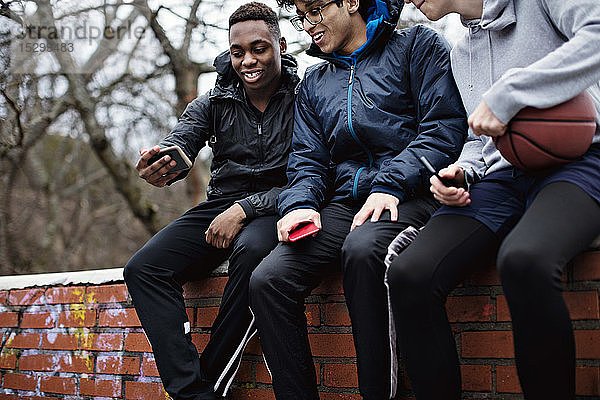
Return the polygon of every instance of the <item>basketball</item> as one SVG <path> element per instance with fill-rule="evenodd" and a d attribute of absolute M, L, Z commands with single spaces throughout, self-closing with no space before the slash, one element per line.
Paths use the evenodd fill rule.
<path fill-rule="evenodd" d="M 519 169 L 531 171 L 543 169 L 576 160 L 585 153 L 590 146 L 596 130 L 596 110 L 591 96 L 585 91 L 573 99 L 547 109 L 540 109 L 532 107 L 525 107 L 510 121 L 507 132 L 503 135 L 494 138 L 495 145 L 505 159 Z"/>

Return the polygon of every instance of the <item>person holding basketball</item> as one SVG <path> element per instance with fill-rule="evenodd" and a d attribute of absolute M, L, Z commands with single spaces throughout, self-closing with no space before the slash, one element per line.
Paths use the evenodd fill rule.
<path fill-rule="evenodd" d="M 492 138 L 506 134 L 508 121 L 526 106 L 545 108 L 564 102 L 586 90 L 595 101 L 597 111 L 600 105 L 600 3 L 596 0 L 566 1 L 562 0 L 421 0 L 413 2 L 429 19 L 436 20 L 451 12 L 458 12 L 469 34 L 453 48 L 451 55 L 453 72 L 469 117 L 469 138 L 458 161 L 439 172 L 440 177 L 452 181 L 445 187 L 437 177 L 431 177 L 431 192 L 443 205 L 411 244 L 391 262 L 387 274 L 393 313 L 410 381 L 418 399 L 461 399 L 461 379 L 457 352 L 444 306 L 447 295 L 468 273 L 497 255 L 496 263 L 512 317 L 516 362 L 521 385 L 526 399 L 573 399 L 575 395 L 575 347 L 570 317 L 561 294 L 561 275 L 565 264 L 588 246 L 600 232 L 600 132 L 598 128 L 589 150 L 577 161 L 536 172 L 519 170 L 508 163 L 495 148 Z"/>

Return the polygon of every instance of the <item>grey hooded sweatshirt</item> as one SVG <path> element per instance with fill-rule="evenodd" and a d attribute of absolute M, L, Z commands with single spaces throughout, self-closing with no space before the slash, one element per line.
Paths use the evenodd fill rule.
<path fill-rule="evenodd" d="M 469 116 L 483 99 L 502 123 L 508 123 L 519 110 L 526 106 L 546 108 L 566 101 L 587 89 L 596 104 L 597 122 L 600 122 L 600 0 L 483 0 L 483 11 L 481 19 L 461 21 L 469 30 L 467 35 L 457 43 L 451 53 L 452 69 L 467 112 Z M 489 136 L 476 137 L 471 131 L 457 164 L 464 169 L 469 183 L 475 182 L 487 174 L 511 166 L 497 150 Z M 600 143 L 600 129 L 597 129 L 593 143 Z"/>

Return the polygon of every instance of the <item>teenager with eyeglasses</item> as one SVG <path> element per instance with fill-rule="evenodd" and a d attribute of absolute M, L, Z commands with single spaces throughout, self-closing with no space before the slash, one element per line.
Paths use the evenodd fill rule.
<path fill-rule="evenodd" d="M 596 109 L 600 109 L 600 2 L 596 0 L 470 0 L 419 0 L 413 2 L 428 18 L 435 20 L 456 11 L 468 30 L 452 51 L 452 68 L 469 116 L 470 133 L 459 160 L 438 173 L 451 183 L 446 187 L 435 177 L 431 177 L 431 190 L 443 206 L 416 238 L 390 265 L 388 276 L 392 305 L 410 382 L 418 400 L 462 399 L 459 357 L 445 307 L 446 296 L 471 272 L 495 260 L 511 316 L 517 372 L 525 400 L 575 400 L 576 354 L 574 336 L 568 309 L 563 298 L 561 277 L 565 266 L 574 256 L 584 250 L 600 232 L 600 128 L 596 132 L 592 146 L 581 158 L 561 166 L 533 172 L 523 171 L 509 164 L 495 147 L 493 138 L 505 134 L 508 122 L 526 105 L 545 109 L 563 102 L 586 90 L 595 99 Z"/>
<path fill-rule="evenodd" d="M 384 258 L 388 245 L 398 233 L 409 227 L 422 227 L 438 206 L 428 190 L 429 174 L 417 159 L 424 154 L 437 168 L 457 158 L 466 135 L 465 113 L 450 70 L 449 46 L 438 34 L 422 26 L 394 31 L 403 4 L 396 1 L 342 0 L 336 2 L 285 0 L 278 4 L 296 7 L 295 26 L 303 28 L 314 41 L 308 53 L 325 61 L 308 69 L 298 91 L 291 153 L 287 169 L 289 184 L 277 200 L 282 217 L 278 224 L 279 245 L 258 266 L 250 279 L 250 299 L 267 365 L 272 375 L 275 397 L 284 400 L 318 399 L 315 371 L 308 340 L 303 301 L 327 274 L 342 268 L 344 290 L 350 315 L 357 354 L 360 392 L 365 399 L 379 400 L 392 398 L 396 392 L 397 362 L 393 333 L 389 328 L 387 293 L 384 283 Z M 290 232 L 303 222 L 312 222 L 321 229 L 313 236 L 290 242 Z"/>

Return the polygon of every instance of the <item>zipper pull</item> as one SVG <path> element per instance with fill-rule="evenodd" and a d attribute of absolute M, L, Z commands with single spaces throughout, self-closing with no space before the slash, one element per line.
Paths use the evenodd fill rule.
<path fill-rule="evenodd" d="M 350 71 L 350 75 L 349 79 L 348 84 L 351 84 L 353 80 L 355 65 L 351 65 Z"/>
<path fill-rule="evenodd" d="M 262 135 L 262 124 L 258 124 L 257 126 L 258 130 L 258 135 Z"/>

